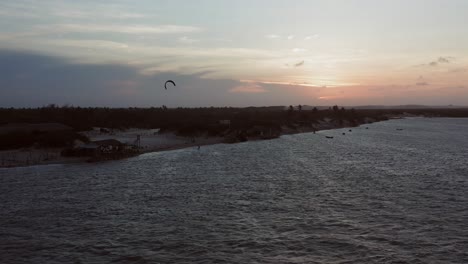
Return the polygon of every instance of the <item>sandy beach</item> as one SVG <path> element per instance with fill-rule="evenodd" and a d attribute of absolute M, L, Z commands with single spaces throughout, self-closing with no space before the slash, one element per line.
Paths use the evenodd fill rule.
<path fill-rule="evenodd" d="M 207 145 L 222 143 L 224 138 L 218 137 L 200 137 L 190 138 L 177 136 L 172 133 L 159 134 L 156 130 L 133 129 L 129 129 L 122 131 L 114 131 L 111 133 L 100 133 L 98 128 L 91 131 L 83 132 L 84 135 L 88 136 L 91 141 L 110 139 L 115 139 L 125 144 L 134 144 L 138 134 L 140 137 L 140 154 L 151 152 L 163 151 Z M 32 147 L 28 148 L 0 151 L 0 167 L 14 167 L 53 164 L 60 164 L 81 162 L 85 162 L 90 158 L 84 157 L 62 157 L 61 154 L 62 149 L 40 149 Z"/>
<path fill-rule="evenodd" d="M 171 149 L 175 149 L 194 146 L 221 143 L 223 138 L 217 137 L 200 137 L 190 138 L 177 136 L 172 133 L 167 133 L 159 134 L 157 129 L 139 129 L 133 128 L 122 131 L 114 131 L 110 133 L 100 133 L 98 129 L 96 129 L 82 133 L 85 135 L 92 141 L 111 139 L 115 139 L 125 144 L 135 144 L 138 134 L 140 137 L 140 145 L 142 153 Z"/>

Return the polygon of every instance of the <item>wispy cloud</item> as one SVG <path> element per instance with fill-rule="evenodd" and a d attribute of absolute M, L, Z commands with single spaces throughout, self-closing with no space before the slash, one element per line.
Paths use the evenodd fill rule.
<path fill-rule="evenodd" d="M 286 39 L 291 40 L 295 38 L 295 36 L 294 35 L 290 35 L 286 37 L 288 38 Z"/>
<path fill-rule="evenodd" d="M 313 34 L 315 35 L 310 35 L 305 37 L 304 40 L 307 40 L 305 41 L 310 40 L 311 40 L 319 37 L 318 36 L 317 34 Z"/>
<path fill-rule="evenodd" d="M 433 67 L 437 66 L 441 64 L 446 64 L 450 63 L 455 59 L 452 57 L 439 57 L 438 59 L 433 61 L 427 64 L 430 66 L 434 66 Z"/>
<path fill-rule="evenodd" d="M 129 47 L 127 44 L 118 42 L 101 40 L 73 40 L 62 39 L 58 40 L 53 40 L 46 42 L 51 45 L 71 47 L 79 48 L 94 49 L 118 50 L 125 49 Z"/>
<path fill-rule="evenodd" d="M 41 9 L 35 4 L 37 3 L 26 3 L 19 0 L 15 1 L 0 1 L 0 15 L 3 19 L 4 17 L 11 18 L 27 19 L 32 18 L 39 18 L 40 16 L 36 11 Z"/>
<path fill-rule="evenodd" d="M 316 99 L 323 100 L 333 100 L 339 98 L 338 96 L 321 96 Z"/>
<path fill-rule="evenodd" d="M 430 84 L 426 82 L 423 76 L 419 76 L 418 81 L 414 84 L 417 86 L 426 86 Z"/>
<path fill-rule="evenodd" d="M 167 34 L 184 33 L 199 32 L 204 30 L 198 27 L 191 26 L 173 25 L 161 25 L 157 26 L 139 25 L 135 25 L 131 26 L 127 25 L 107 24 L 58 24 L 54 25 L 39 25 L 35 28 L 46 32 L 63 33 L 71 32 L 88 33 L 112 33 L 135 34 Z"/>
<path fill-rule="evenodd" d="M 268 34 L 270 35 L 266 35 L 265 37 L 271 39 L 277 39 L 281 37 L 281 36 L 274 34 Z"/>
<path fill-rule="evenodd" d="M 296 53 L 301 52 L 303 52 L 308 51 L 306 49 L 302 48 L 295 48 L 291 50 Z"/>
<path fill-rule="evenodd" d="M 192 44 L 196 42 L 199 42 L 199 40 L 193 39 L 186 36 L 182 36 L 184 37 L 180 37 L 178 40 L 178 42 L 186 44 Z"/>
<path fill-rule="evenodd" d="M 286 86 L 294 86 L 313 87 L 319 87 L 319 86 L 308 83 L 289 82 L 280 81 L 276 81 L 258 80 L 240 80 L 241 82 L 254 83 L 270 84 Z"/>
<path fill-rule="evenodd" d="M 265 88 L 255 83 L 247 83 L 244 85 L 237 86 L 229 90 L 229 92 L 234 93 L 264 93 L 269 91 L 265 89 Z"/>
<path fill-rule="evenodd" d="M 120 11 L 112 12 L 103 12 L 103 10 L 96 11 L 86 10 L 69 9 L 67 10 L 57 10 L 53 12 L 53 15 L 60 17 L 73 18 L 83 19 L 88 18 L 94 18 L 98 17 L 101 18 L 124 19 L 132 19 L 143 18 L 147 15 L 140 13 L 136 13 Z"/>
<path fill-rule="evenodd" d="M 447 87 L 442 87 L 434 90 L 439 91 L 448 91 L 458 93 L 456 92 L 464 91 L 466 92 L 467 91 L 467 87 L 465 86 L 451 86 Z"/>
<path fill-rule="evenodd" d="M 40 17 L 36 14 L 30 12 L 19 10 L 0 10 L 0 16 L 3 17 L 23 18 L 37 18 Z"/>
<path fill-rule="evenodd" d="M 129 7 L 121 4 L 101 3 L 97 1 L 93 1 L 89 3 L 85 3 L 69 1 L 27 1 L 18 0 L 14 1 L 6 1 L 0 2 L 0 15 L 5 17 L 20 18 L 43 18 L 46 16 L 51 18 L 82 19 L 138 19 L 147 17 L 148 15 L 138 12 L 131 12 Z"/>
<path fill-rule="evenodd" d="M 88 48 L 102 48 L 103 51 L 124 56 L 126 58 L 143 58 L 143 61 L 146 61 L 163 57 L 167 60 L 172 60 L 172 57 L 179 57 L 183 56 L 197 59 L 199 64 L 200 64 L 199 58 L 236 58 L 249 60 L 256 59 L 273 59 L 278 57 L 278 54 L 272 51 L 259 49 L 237 48 L 203 48 L 187 46 L 188 47 L 171 47 L 155 45 L 147 45 L 135 42 L 131 42 L 127 43 L 111 41 L 97 40 L 67 39 L 50 39 L 46 40 L 40 40 L 36 41 L 36 46 L 40 49 L 53 50 L 60 51 L 56 47 L 61 47 L 65 48 L 69 47 Z M 132 55 L 120 53 L 122 48 L 127 48 Z"/>
<path fill-rule="evenodd" d="M 303 60 L 293 65 L 296 67 L 299 67 L 304 65 L 305 61 Z"/>
<path fill-rule="evenodd" d="M 448 72 L 450 73 L 463 73 L 468 71 L 468 69 L 466 68 L 455 68 L 457 69 L 453 69 Z"/>

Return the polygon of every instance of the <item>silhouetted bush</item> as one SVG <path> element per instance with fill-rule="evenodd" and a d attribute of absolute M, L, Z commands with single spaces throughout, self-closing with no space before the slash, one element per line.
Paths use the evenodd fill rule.
<path fill-rule="evenodd" d="M 32 146 L 35 142 L 33 135 L 30 133 L 9 133 L 1 135 L 0 136 L 0 150 L 13 149 Z"/>
<path fill-rule="evenodd" d="M 80 140 L 84 142 L 88 142 L 90 140 L 85 136 L 77 133 L 73 131 L 54 131 L 52 132 L 21 132 L 9 133 L 0 135 L 0 150 L 13 149 L 35 146 L 42 147 L 58 148 L 65 147 L 71 147 L 75 140 Z"/>

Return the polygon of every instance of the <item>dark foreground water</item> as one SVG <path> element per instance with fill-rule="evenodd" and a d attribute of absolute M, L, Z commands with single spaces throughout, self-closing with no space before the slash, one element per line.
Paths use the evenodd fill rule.
<path fill-rule="evenodd" d="M 128 160 L 94 164 L 57 165 L 0 170 L 0 263 L 468 263 L 468 119 L 407 119 L 372 124 L 358 128 L 324 131 L 319 133 L 285 136 L 276 140 L 213 146 L 148 154 Z M 334 139 L 327 139 L 324 135 L 333 135 Z"/>

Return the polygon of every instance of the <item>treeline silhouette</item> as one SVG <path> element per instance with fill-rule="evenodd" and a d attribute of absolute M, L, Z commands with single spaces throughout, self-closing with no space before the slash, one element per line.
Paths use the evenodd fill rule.
<path fill-rule="evenodd" d="M 16 149 L 28 147 L 35 146 L 39 148 L 63 148 L 72 147 L 75 140 L 79 140 L 84 142 L 88 142 L 89 140 L 87 137 L 74 131 L 53 131 L 45 132 L 34 131 L 30 132 L 16 132 L 1 134 L 0 137 L 0 150 Z"/>
<path fill-rule="evenodd" d="M 359 123 L 367 117 L 383 120 L 386 110 L 356 110 L 352 109 L 346 110 L 337 106 L 323 110 L 314 109 L 310 110 L 302 110 L 300 106 L 286 108 L 282 106 L 237 108 L 229 107 L 181 108 L 122 108 L 85 108 L 81 107 L 48 105 L 40 108 L 0 108 L 0 125 L 11 123 L 35 123 L 56 122 L 70 126 L 79 131 L 89 130 L 93 127 L 105 127 L 113 129 L 138 128 L 159 128 L 163 130 L 168 130 L 182 132 L 186 130 L 199 129 L 216 133 L 218 127 L 223 128 L 224 126 L 218 122 L 222 120 L 230 120 L 231 129 L 246 129 L 256 126 L 278 127 L 292 125 L 298 122 L 315 122 L 321 119 L 328 118 L 339 121 L 346 120 L 353 123 Z"/>

